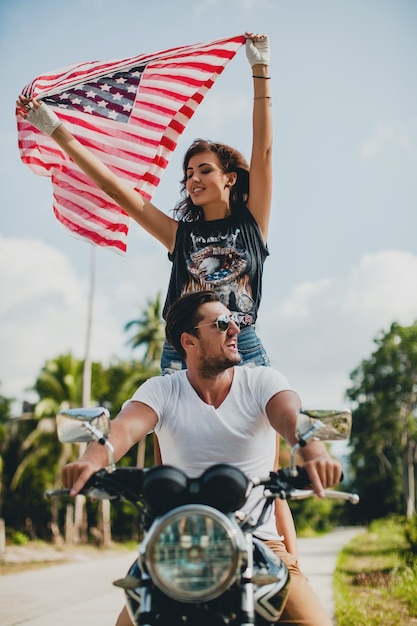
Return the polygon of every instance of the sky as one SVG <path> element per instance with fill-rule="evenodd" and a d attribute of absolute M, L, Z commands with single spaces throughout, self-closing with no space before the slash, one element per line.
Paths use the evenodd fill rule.
<path fill-rule="evenodd" d="M 77 62 L 121 58 L 240 34 L 248 31 L 267 33 L 270 38 L 274 136 L 274 192 L 262 300 L 257 329 L 275 367 L 286 375 L 306 406 L 342 406 L 352 371 L 375 350 L 375 340 L 395 322 L 410 326 L 417 318 L 417 2 L 413 0 L 157 0 L 0 0 L 0 132 L 2 149 L 0 157 L 0 395 L 14 398 L 17 414 L 23 399 L 36 400 L 30 389 L 45 362 L 67 351 L 82 359 L 86 350 L 88 299 L 93 274 L 95 278 L 91 357 L 106 364 L 121 358 L 139 357 L 129 346 L 124 324 L 139 317 L 149 300 L 166 291 L 171 266 L 164 248 L 135 223 L 131 223 L 125 257 L 90 245 L 71 236 L 53 217 L 50 179 L 33 174 L 19 159 L 14 102 L 24 86 L 38 75 Z M 202 137 L 232 145 L 250 157 L 252 92 L 251 72 L 243 47 L 218 79 L 183 133 L 152 201 L 168 213 L 178 200 L 182 155 L 195 137 Z"/>

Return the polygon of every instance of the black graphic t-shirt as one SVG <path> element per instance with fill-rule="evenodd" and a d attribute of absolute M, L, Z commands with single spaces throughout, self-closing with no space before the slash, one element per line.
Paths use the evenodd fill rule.
<path fill-rule="evenodd" d="M 242 207 L 237 213 L 229 218 L 207 222 L 201 221 L 191 223 L 183 221 L 179 221 L 174 252 L 168 255 L 173 264 L 168 290 L 163 313 L 165 317 L 168 307 L 182 295 L 188 292 L 209 289 L 215 290 L 229 310 L 240 314 L 241 326 L 249 326 L 255 323 L 261 298 L 263 266 L 269 252 L 263 241 L 258 225 L 247 207 Z"/>

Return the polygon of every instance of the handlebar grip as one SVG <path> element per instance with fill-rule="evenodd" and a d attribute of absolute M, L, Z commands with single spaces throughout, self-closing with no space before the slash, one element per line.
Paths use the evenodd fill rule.
<path fill-rule="evenodd" d="M 297 476 L 291 476 L 290 481 L 292 486 L 297 489 L 306 489 L 311 487 L 311 482 L 307 470 L 303 467 L 297 466 Z"/>
<path fill-rule="evenodd" d="M 297 477 L 292 477 L 291 482 L 295 488 L 301 489 L 311 486 L 311 482 L 307 472 L 304 467 L 297 466 Z M 340 484 L 344 479 L 344 475 L 342 471 L 340 481 Z"/>
<path fill-rule="evenodd" d="M 296 469 L 297 471 L 295 477 L 290 469 L 291 468 L 284 468 L 275 473 L 271 473 L 271 477 L 275 476 L 278 480 L 279 485 L 283 480 L 283 484 L 289 487 L 301 490 L 310 489 L 312 488 L 311 481 L 308 474 L 307 470 L 302 466 L 297 466 Z M 343 479 L 343 472 L 340 481 L 341 483 Z"/>

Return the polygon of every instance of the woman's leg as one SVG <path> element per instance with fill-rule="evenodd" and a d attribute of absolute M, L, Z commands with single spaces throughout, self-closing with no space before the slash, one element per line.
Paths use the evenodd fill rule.
<path fill-rule="evenodd" d="M 242 359 L 239 365 L 258 366 L 270 366 L 270 360 L 262 343 L 256 333 L 254 325 L 250 327 L 244 327 L 238 336 L 238 349 Z"/>
<path fill-rule="evenodd" d="M 275 501 L 275 518 L 278 535 L 282 537 L 287 551 L 294 556 L 298 558 L 298 545 L 295 526 L 291 510 L 287 500 L 282 500 L 278 498 Z M 276 452 L 273 471 L 278 471 L 280 465 L 279 461 L 280 441 L 280 436 L 277 432 L 276 437 Z"/>
<path fill-rule="evenodd" d="M 130 618 L 126 606 L 124 606 L 117 619 L 116 624 L 115 626 L 134 626 L 133 623 Z"/>
<path fill-rule="evenodd" d="M 281 626 L 332 626 L 331 619 L 327 614 L 318 597 L 300 568 L 296 557 L 288 553 L 283 543 L 279 541 L 266 541 L 266 543 L 283 562 L 287 565 L 290 575 L 290 583 L 288 597 L 282 614 L 277 623 Z"/>
<path fill-rule="evenodd" d="M 163 347 L 160 364 L 161 370 L 161 375 L 171 374 L 178 370 L 187 369 L 184 361 L 181 357 L 176 351 L 169 343 L 165 341 Z"/>

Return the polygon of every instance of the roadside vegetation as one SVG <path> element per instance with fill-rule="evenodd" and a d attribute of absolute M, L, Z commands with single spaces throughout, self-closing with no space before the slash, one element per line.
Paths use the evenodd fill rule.
<path fill-rule="evenodd" d="M 334 586 L 337 626 L 399 626 L 417 625 L 417 517 L 409 521 L 399 517 L 373 521 L 364 532 L 360 532 L 339 554 L 337 567 L 334 578 Z"/>

